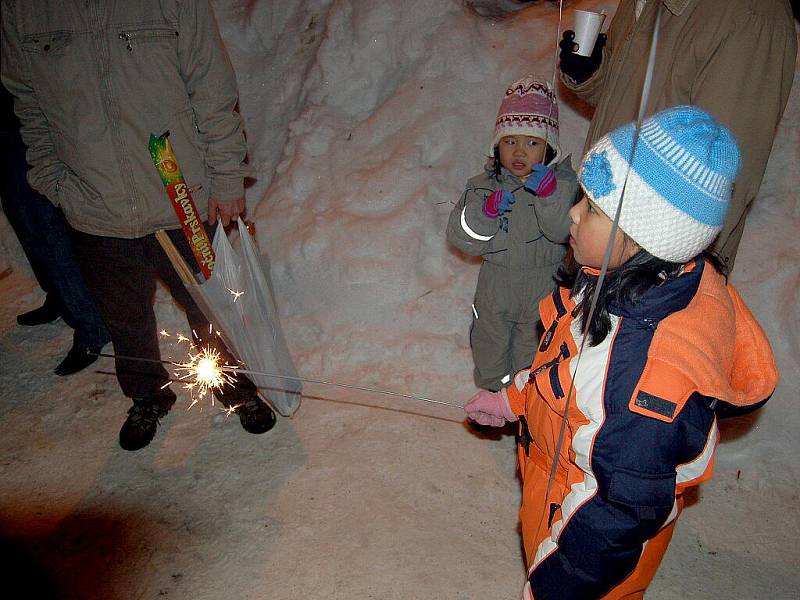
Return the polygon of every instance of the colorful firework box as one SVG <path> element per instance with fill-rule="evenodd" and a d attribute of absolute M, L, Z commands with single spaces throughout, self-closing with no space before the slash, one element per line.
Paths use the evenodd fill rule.
<path fill-rule="evenodd" d="M 164 185 L 172 205 L 181 224 L 184 234 L 188 240 L 204 280 L 209 280 L 214 267 L 215 257 L 211 242 L 200 218 L 189 189 L 185 181 L 168 138 L 169 131 L 160 136 L 150 135 L 149 146 L 150 155 Z"/>

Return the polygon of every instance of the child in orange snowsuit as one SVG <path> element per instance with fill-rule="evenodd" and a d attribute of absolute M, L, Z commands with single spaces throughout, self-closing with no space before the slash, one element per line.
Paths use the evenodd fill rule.
<path fill-rule="evenodd" d="M 740 160 L 738 147 L 731 134 L 708 114 L 691 106 L 669 108 L 644 121 L 638 133 L 632 123 L 603 137 L 586 155 L 578 176 L 585 196 L 571 211 L 570 243 L 577 266 L 561 270 L 559 287 L 539 305 L 545 329 L 531 368 L 516 373 L 513 385 L 497 393 L 479 391 L 464 408 L 471 419 L 491 426 L 519 420 L 520 436 L 518 458 L 524 487 L 520 517 L 529 572 L 522 597 L 543 600 L 642 598 L 667 548 L 686 488 L 710 478 L 718 435 L 715 411 L 721 406 L 746 406 L 765 401 L 778 383 L 774 358 L 766 337 L 734 288 L 701 255 L 722 226 Z M 593 302 L 607 251 L 609 268 Z M 612 223 L 621 204 L 618 231 Z"/>

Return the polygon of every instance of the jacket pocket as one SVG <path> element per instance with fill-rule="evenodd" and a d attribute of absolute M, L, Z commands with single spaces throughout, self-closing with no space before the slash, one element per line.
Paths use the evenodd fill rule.
<path fill-rule="evenodd" d="M 71 44 L 73 36 L 72 32 L 60 30 L 60 31 L 47 32 L 36 34 L 29 34 L 24 37 L 22 41 L 22 50 L 28 54 L 46 56 L 63 56 Z"/>
<path fill-rule="evenodd" d="M 130 53 L 141 47 L 145 47 L 164 42 L 170 44 L 176 41 L 178 37 L 178 32 L 175 28 L 166 26 L 161 27 L 135 28 L 127 28 L 121 29 L 118 33 L 118 37 Z"/>
<path fill-rule="evenodd" d="M 565 384 L 569 385 L 569 380 L 562 381 L 561 365 L 568 372 L 568 365 L 567 360 L 570 356 L 570 350 L 567 343 L 563 342 L 559 348 L 559 352 L 549 360 L 534 367 L 529 373 L 529 382 L 535 386 L 540 397 L 557 412 L 563 413 L 566 393 Z"/>
<path fill-rule="evenodd" d="M 69 102 L 76 96 L 86 95 L 82 90 L 84 84 L 81 77 L 83 69 L 91 69 L 78 35 L 73 32 L 64 29 L 25 35 L 20 45 L 30 68 L 29 78 L 33 85 L 38 102 L 44 110 L 63 105 L 58 103 Z M 67 121 L 57 109 L 47 114 L 49 120 Z"/>
<path fill-rule="evenodd" d="M 609 501 L 623 505 L 635 511 L 640 520 L 653 520 L 666 518 L 674 503 L 675 498 L 676 472 L 655 474 L 623 469 L 616 469 L 611 475 L 608 492 Z"/>
<path fill-rule="evenodd" d="M 97 231 L 103 224 L 113 220 L 117 216 L 112 209 L 90 183 L 82 179 L 71 170 L 67 170 L 58 182 L 58 206 L 63 210 L 68 222 L 79 227 L 84 231 Z M 128 214 L 120 214 L 119 218 L 127 218 Z"/>

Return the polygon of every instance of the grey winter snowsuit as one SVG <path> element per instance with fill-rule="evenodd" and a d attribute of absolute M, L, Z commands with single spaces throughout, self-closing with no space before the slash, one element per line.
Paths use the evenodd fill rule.
<path fill-rule="evenodd" d="M 570 224 L 568 213 L 576 198 L 578 187 L 576 175 L 568 157 L 553 167 L 557 182 L 557 190 L 550 197 L 537 197 L 523 188 L 523 182 L 503 168 L 498 178 L 492 171 L 492 161 L 488 162 L 485 172 L 469 179 L 465 192 L 450 214 L 447 232 L 447 240 L 465 254 L 483 257 L 473 307 L 473 321 L 470 338 L 475 369 L 474 376 L 477 386 L 495 391 L 507 385 L 516 371 L 530 366 L 537 344 L 538 302 L 554 289 L 553 275 L 565 256 Z M 513 191 L 515 199 L 510 212 L 496 218 L 487 217 L 483 211 L 484 200 L 495 190 Z"/>

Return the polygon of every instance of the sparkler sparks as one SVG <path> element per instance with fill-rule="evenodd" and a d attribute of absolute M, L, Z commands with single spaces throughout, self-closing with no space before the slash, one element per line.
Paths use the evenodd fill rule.
<path fill-rule="evenodd" d="M 222 408 L 222 412 L 225 414 L 226 418 L 229 417 L 236 412 L 240 405 L 237 404 L 232 406 L 224 407 Z"/>
<path fill-rule="evenodd" d="M 182 382 L 185 389 L 189 390 L 191 401 L 187 411 L 208 395 L 211 394 L 211 404 L 214 405 L 214 393 L 220 393 L 225 386 L 234 386 L 236 381 L 236 374 L 239 369 L 238 365 L 230 365 L 224 362 L 224 358 L 221 353 L 210 344 L 204 344 L 196 331 L 192 329 L 193 340 L 180 332 L 172 334 L 163 329 L 159 333 L 164 337 L 174 338 L 176 344 L 188 343 L 187 359 L 181 362 L 171 360 L 166 362 L 172 365 L 174 378 L 164 386 L 166 387 L 176 380 Z M 209 323 L 208 334 L 219 336 L 219 332 Z M 234 412 L 237 407 L 222 408 L 228 416 Z"/>
<path fill-rule="evenodd" d="M 236 366 L 222 364 L 220 354 L 215 348 L 207 347 L 196 353 L 189 352 L 189 361 L 175 364 L 175 376 L 184 383 L 184 387 L 190 391 L 192 402 L 189 409 L 208 394 L 220 390 L 226 385 L 233 385 L 236 379 L 230 374 L 235 372 Z"/>
<path fill-rule="evenodd" d="M 234 297 L 233 301 L 236 302 L 240 296 L 244 294 L 244 291 L 236 291 L 231 289 L 226 287 L 226 288 Z"/>

